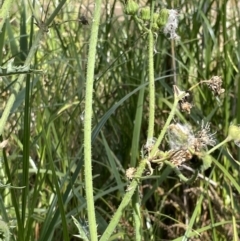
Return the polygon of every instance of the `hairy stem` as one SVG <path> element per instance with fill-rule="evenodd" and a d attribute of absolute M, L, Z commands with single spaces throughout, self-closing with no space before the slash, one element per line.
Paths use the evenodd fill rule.
<path fill-rule="evenodd" d="M 153 33 L 150 29 L 148 32 L 148 44 L 149 68 L 149 116 L 148 135 L 148 139 L 151 138 L 153 138 L 154 131 L 154 127 L 155 109 L 155 91 L 154 72 L 154 61 L 153 59 L 154 43 Z"/>
<path fill-rule="evenodd" d="M 100 18 L 101 6 L 101 0 L 95 1 L 95 6 L 93 18 L 92 22 L 91 35 L 89 45 L 88 57 L 87 74 L 86 84 L 85 103 L 85 109 L 84 132 L 84 153 L 85 181 L 85 185 L 87 205 L 88 218 L 90 235 L 92 241 L 98 240 L 97 235 L 97 227 L 96 222 L 94 202 L 93 191 L 92 166 L 92 160 L 91 139 L 92 117 L 93 90 L 94 76 L 94 71 L 96 55 L 96 50 Z"/>
<path fill-rule="evenodd" d="M 148 134 L 148 139 L 153 138 L 154 134 L 154 129 L 155 109 L 155 90 L 154 71 L 154 38 L 152 28 L 153 21 L 153 17 L 155 1 L 152 1 L 151 6 L 151 13 L 150 28 L 148 31 L 148 60 L 149 64 L 148 68 L 149 72 L 149 115 Z"/>

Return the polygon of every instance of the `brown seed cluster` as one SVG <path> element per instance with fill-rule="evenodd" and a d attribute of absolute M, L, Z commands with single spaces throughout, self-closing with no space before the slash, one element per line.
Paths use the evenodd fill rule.
<path fill-rule="evenodd" d="M 170 156 L 169 160 L 170 159 L 172 163 L 176 166 L 180 166 L 185 162 L 191 159 L 192 159 L 193 155 L 189 150 L 185 149 L 181 149 L 176 151 L 174 150 L 170 150 L 169 152 Z"/>
<path fill-rule="evenodd" d="M 181 90 L 175 85 L 173 86 L 174 92 L 174 96 L 177 97 L 182 96 L 178 103 L 179 105 L 179 109 L 183 112 L 187 112 L 189 115 L 193 106 L 191 102 L 190 94 L 187 92 Z M 211 79 L 207 80 L 203 80 L 198 83 L 206 83 L 206 84 L 211 91 L 212 91 L 215 96 L 219 96 L 225 92 L 225 89 L 221 87 L 223 82 L 221 77 L 219 76 L 213 76 Z"/>
<path fill-rule="evenodd" d="M 186 125 L 183 125 L 179 123 L 175 124 L 171 124 L 168 129 L 168 141 L 170 146 L 170 150 L 168 153 L 168 158 L 175 166 L 179 166 L 183 163 L 187 161 L 191 160 L 194 155 L 201 157 L 202 153 L 206 152 L 207 146 L 215 146 L 216 142 L 214 137 L 215 133 L 212 134 L 210 131 L 210 124 L 202 122 L 201 128 L 198 132 L 194 133 L 190 126 Z"/>
<path fill-rule="evenodd" d="M 218 96 L 225 92 L 225 89 L 222 88 L 222 78 L 219 76 L 213 76 L 210 80 L 206 81 L 207 85 L 211 90 L 214 94 L 216 96 Z"/>
<path fill-rule="evenodd" d="M 179 109 L 184 112 L 188 112 L 186 113 L 190 114 L 191 109 L 193 106 L 190 102 L 190 94 L 187 92 L 181 90 L 175 85 L 173 86 L 174 92 L 174 96 L 177 97 L 181 96 L 183 97 L 179 100 L 178 105 L 179 103 Z"/>
<path fill-rule="evenodd" d="M 186 112 L 189 114 L 190 114 L 191 110 L 191 109 L 193 106 L 189 101 L 188 103 L 188 99 L 186 97 L 184 98 L 183 99 L 179 101 L 179 107 L 181 111 Z"/>

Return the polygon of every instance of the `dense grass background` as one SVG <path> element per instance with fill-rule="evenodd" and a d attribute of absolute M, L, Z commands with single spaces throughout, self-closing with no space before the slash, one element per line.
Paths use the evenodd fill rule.
<path fill-rule="evenodd" d="M 5 187 L 1 189 L 0 207 L 1 218 L 10 228 L 11 240 L 80 240 L 72 235 L 79 234 L 71 216 L 75 217 L 88 233 L 88 224 L 84 184 L 83 147 L 83 128 L 87 54 L 92 18 L 93 2 L 67 1 L 46 30 L 31 64 L 32 72 L 26 76 L 12 108 L 1 138 L 8 141 L 8 145 L 1 151 L 1 181 L 3 185 L 9 184 L 15 188 Z M 147 141 L 149 89 L 143 86 L 148 80 L 147 36 L 140 32 L 134 19 L 123 14 L 120 8 L 124 5 L 119 1 L 111 1 L 103 4 L 101 22 L 99 29 L 95 70 L 92 137 L 92 152 L 94 195 L 99 236 L 103 233 L 122 199 L 128 184 L 124 171 L 131 166 L 137 166 L 141 158 L 140 154 L 141 146 Z M 217 75 L 222 77 L 225 93 L 218 100 L 206 86 L 201 86 L 192 93 L 194 107 L 190 115 L 177 114 L 175 120 L 191 124 L 195 130 L 199 130 L 202 120 L 211 122 L 212 132 L 216 132 L 217 143 L 221 141 L 227 136 L 228 127 L 232 123 L 240 123 L 239 103 L 240 95 L 238 90 L 240 58 L 240 10 L 238 1 L 221 0 L 187 1 L 176 1 L 156 2 L 157 7 L 177 8 L 181 13 L 178 32 L 182 40 L 173 44 L 160 32 L 155 35 L 155 45 L 154 64 L 156 91 L 155 136 L 158 136 L 169 114 L 173 101 L 172 87 L 174 83 L 173 56 L 176 64 L 176 82 L 179 87 L 186 90 L 201 80 L 206 80 Z M 192 186 L 181 183 L 168 167 L 154 173 L 154 178 L 143 180 L 140 185 L 142 225 L 142 240 L 239 240 L 240 205 L 239 166 L 233 159 L 240 160 L 240 151 L 234 143 L 229 144 L 213 153 L 214 164 L 203 174 L 210 178 L 211 182 L 199 178 Z M 34 15 L 40 24 L 45 21 L 56 8 L 58 1 L 46 0 L 31 3 L 31 9 L 28 1 L 14 1 L 10 12 L 0 35 L 0 66 L 6 66 L 12 61 L 14 66 L 19 66 L 25 61 L 29 50 L 39 28 L 32 17 L 34 8 Z M 131 204 L 123 214 L 111 240 L 134 240 L 134 227 Z M 3 75 L 0 82 L 1 89 L 0 112 L 2 114 L 19 74 Z M 80 20 L 83 15 L 90 24 L 85 24 Z M 160 147 L 167 151 L 167 140 Z M 150 4 L 141 1 L 142 6 Z"/>

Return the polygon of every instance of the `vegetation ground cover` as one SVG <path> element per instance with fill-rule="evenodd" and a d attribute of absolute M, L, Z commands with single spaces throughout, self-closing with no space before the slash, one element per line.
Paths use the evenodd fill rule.
<path fill-rule="evenodd" d="M 214 140 L 207 147 L 209 151 L 230 136 L 229 127 L 235 126 L 234 133 L 238 133 L 237 125 L 240 121 L 239 105 L 240 27 L 239 1 L 222 0 L 188 1 L 162 1 L 151 1 L 139 2 L 138 18 L 143 7 L 150 7 L 153 12 L 160 13 L 161 9 L 175 9 L 179 12 L 177 33 L 180 38 L 171 40 L 164 30 L 152 31 L 153 52 L 149 44 L 149 34 L 145 29 L 149 29 L 151 24 L 141 24 L 135 16 L 126 13 L 126 2 L 116 1 L 102 2 L 97 34 L 96 51 L 94 55 L 93 89 L 92 93 L 90 134 L 94 205 L 97 235 L 100 240 L 239 240 L 239 195 L 240 189 L 238 136 L 210 153 L 212 164 L 205 170 L 200 171 L 194 183 L 184 183 L 166 162 L 160 170 L 159 165 L 151 163 L 153 174 L 149 176 L 149 168 L 144 166 L 145 171 L 142 177 L 127 178 L 126 170 L 140 166 L 142 159 L 148 159 L 144 146 L 150 141 L 153 145 L 164 127 L 173 109 L 177 88 L 190 94 L 188 100 L 192 107 L 188 114 L 177 108 L 167 130 L 175 130 L 180 124 L 197 138 L 207 124 Z M 4 240 L 29 240 L 95 240 L 89 224 L 89 216 L 85 174 L 86 140 L 86 106 L 88 99 L 86 87 L 88 83 L 90 44 L 94 22 L 94 6 L 93 2 L 44 0 L 40 1 L 18 1 L 6 0 L 2 3 L 0 29 L 0 76 L 1 95 L 0 102 L 1 168 L 0 229 Z M 118 224 L 108 239 L 104 239 L 104 233 L 126 195 L 131 194 L 131 185 L 134 181 L 136 190 L 121 213 Z M 202 162 L 198 155 L 187 152 L 192 157 L 176 169 L 189 178 Z M 168 131 L 158 147 L 163 152 L 176 148 L 171 145 L 174 132 Z M 222 93 L 216 93 L 205 82 L 217 76 L 222 79 Z M 154 99 L 149 84 L 151 70 L 154 77 Z M 152 113 L 154 117 L 153 128 L 149 128 Z M 153 66 L 149 68 L 151 53 Z M 175 143 L 179 136 L 179 132 L 174 137 Z"/>

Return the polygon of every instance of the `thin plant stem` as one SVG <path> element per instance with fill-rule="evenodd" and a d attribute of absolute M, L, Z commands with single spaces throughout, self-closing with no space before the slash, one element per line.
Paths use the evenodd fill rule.
<path fill-rule="evenodd" d="M 45 25 L 48 26 L 52 23 L 54 19 L 62 8 L 64 4 L 65 4 L 67 0 L 62 0 L 55 9 L 53 13 L 51 15 L 46 21 Z"/>
<path fill-rule="evenodd" d="M 170 124 L 174 116 L 175 112 L 177 108 L 179 99 L 177 98 L 175 98 L 174 101 L 171 112 L 170 113 L 166 122 L 165 123 L 165 124 L 157 140 L 152 150 L 151 149 L 150 157 L 152 157 L 156 152 L 163 139 L 168 127 Z"/>
<path fill-rule="evenodd" d="M 192 176 L 192 177 L 189 178 L 189 179 L 183 175 L 179 169 L 172 163 L 169 161 L 165 160 L 164 163 L 170 167 L 176 174 L 180 179 L 182 181 L 185 183 L 189 184 L 193 183 L 196 179 L 198 175 L 198 171 L 196 169 L 195 171 Z"/>
<path fill-rule="evenodd" d="M 148 135 L 148 139 L 153 138 L 154 134 L 154 130 L 155 110 L 155 90 L 154 71 L 154 40 L 152 28 L 153 16 L 155 1 L 152 1 L 151 8 L 151 13 L 150 28 L 148 32 L 148 55 L 149 67 L 148 65 L 149 71 L 149 116 Z"/>
<path fill-rule="evenodd" d="M 177 85 L 177 80 L 176 67 L 175 52 L 175 44 L 174 40 L 171 40 L 171 46 L 172 60 L 173 77 L 174 79 L 174 85 Z"/>
<path fill-rule="evenodd" d="M 24 125 L 23 132 L 24 130 L 23 145 L 23 154 L 22 171 L 23 169 L 22 178 L 22 183 L 21 185 L 26 187 L 22 190 L 22 216 L 22 220 L 21 225 L 25 225 L 26 221 L 27 203 L 30 201 L 28 200 L 29 194 L 29 167 L 30 135 L 30 107 L 31 109 L 30 102 L 30 91 L 31 76 L 27 74 L 25 81 L 26 82 L 25 87 L 25 94 L 24 117 Z M 28 47 L 28 41 L 26 29 L 26 8 L 25 3 L 26 2 L 22 1 L 21 20 L 20 35 L 21 33 L 20 44 L 21 54 L 20 59 L 22 63 L 25 59 L 25 55 L 27 55 Z M 23 229 L 24 233 L 23 236 L 26 237 L 26 235 L 28 227 L 26 225 Z M 30 35 L 33 35 L 33 31 L 32 34 Z"/>
<path fill-rule="evenodd" d="M 239 240 L 238 236 L 237 225 L 237 221 L 235 215 L 232 215 L 232 219 L 233 233 L 233 241 L 237 241 Z M 231 198 L 230 197 L 231 202 L 231 206 L 232 210 L 235 210 L 236 208 L 234 202 L 233 194 L 231 185 L 229 185 L 230 196 Z"/>
<path fill-rule="evenodd" d="M 137 188 L 133 196 L 132 201 L 133 213 L 133 217 L 135 225 L 134 224 L 135 234 L 135 241 L 141 241 L 142 234 L 141 229 L 141 210 L 139 196 L 139 192 L 138 188 Z"/>
<path fill-rule="evenodd" d="M 154 128 L 155 109 L 155 91 L 154 72 L 154 64 L 153 57 L 154 45 L 154 41 L 153 32 L 150 30 L 149 29 L 148 36 L 148 41 L 149 67 L 149 116 L 148 135 L 148 139 L 151 138 L 153 138 Z"/>
<path fill-rule="evenodd" d="M 136 113 L 134 131 L 132 143 L 132 153 L 130 165 L 131 166 L 135 167 L 136 165 L 137 158 L 139 149 L 139 138 L 141 125 L 142 117 L 144 94 L 144 88 L 142 88 L 139 93 L 138 102 L 138 107 Z M 135 240 L 137 241 L 141 241 L 142 234 L 141 229 L 141 207 L 139 197 L 139 192 L 138 187 L 134 194 L 132 200 L 133 213 L 135 236 Z M 145 74 L 144 75 L 144 71 L 142 74 L 141 83 L 143 83 Z"/>
<path fill-rule="evenodd" d="M 207 152 L 208 156 L 210 154 L 223 145 L 230 141 L 230 140 L 227 136 L 227 138 L 215 146 Z"/>
<path fill-rule="evenodd" d="M 151 1 L 151 11 L 150 28 L 148 31 L 148 64 L 149 78 L 149 114 L 148 135 L 148 139 L 153 138 L 154 134 L 154 130 L 155 110 L 155 90 L 154 69 L 154 40 L 152 28 L 153 18 L 154 9 L 155 1 Z M 133 208 L 133 215 L 135 223 L 135 239 L 136 241 L 140 241 L 141 239 L 141 216 L 140 212 L 139 195 L 138 191 L 137 189 L 132 200 Z"/>
<path fill-rule="evenodd" d="M 238 88 L 237 91 L 236 96 L 237 100 L 237 104 L 236 109 L 239 110 L 240 108 L 240 88 Z M 238 83 L 237 86 L 240 86 L 240 74 L 238 73 L 235 78 L 236 78 L 236 82 Z M 240 123 L 240 111 L 236 111 L 237 124 L 238 123 Z M 240 148 L 236 149 L 238 150 L 238 155 L 237 153 L 238 159 L 239 161 L 240 159 Z M 238 35 L 239 37 L 240 35 L 240 34 Z M 240 50 L 240 45 L 239 48 Z M 240 67 L 240 64 L 239 65 Z"/>
<path fill-rule="evenodd" d="M 100 241 L 108 241 L 111 235 L 114 231 L 122 215 L 124 209 L 128 206 L 131 199 L 138 185 L 138 181 L 137 178 L 134 178 L 130 185 L 128 186 L 126 194 L 125 194 L 121 203 L 114 215 L 112 219 L 107 228 L 100 239 Z M 135 177 L 141 177 L 145 168 L 147 161 L 146 159 L 145 159 L 140 162 L 140 163 L 135 174 Z"/>
<path fill-rule="evenodd" d="M 92 114 L 93 92 L 94 74 L 94 70 L 96 55 L 96 50 L 100 18 L 101 8 L 101 0 L 97 0 L 95 3 L 94 15 L 93 16 L 89 46 L 88 56 L 87 73 L 86 83 L 85 104 L 84 132 L 84 153 L 85 181 L 87 208 L 89 228 L 91 240 L 94 241 L 98 240 L 97 235 L 97 229 L 95 212 L 93 190 L 92 165 L 92 157 L 91 142 L 92 120 Z"/>

